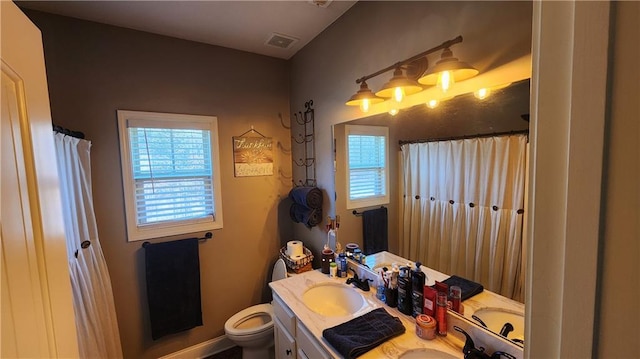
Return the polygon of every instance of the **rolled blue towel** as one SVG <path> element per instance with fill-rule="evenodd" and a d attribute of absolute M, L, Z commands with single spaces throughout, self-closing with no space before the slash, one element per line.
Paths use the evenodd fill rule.
<path fill-rule="evenodd" d="M 322 191 L 316 187 L 294 187 L 289 193 L 289 197 L 296 203 L 307 207 L 313 209 L 322 209 L 323 197 Z"/>
<path fill-rule="evenodd" d="M 323 331 L 323 337 L 341 354 L 346 358 L 355 358 L 364 354 L 384 342 L 405 332 L 405 328 L 399 318 L 391 316 L 384 308 L 378 308 L 361 316 L 344 323 Z"/>
<path fill-rule="evenodd" d="M 321 210 L 309 208 L 305 206 L 295 203 L 293 203 L 290 208 L 290 216 L 293 221 L 297 223 L 302 223 L 310 228 L 315 226 L 319 224 L 322 220 L 322 214 Z"/>

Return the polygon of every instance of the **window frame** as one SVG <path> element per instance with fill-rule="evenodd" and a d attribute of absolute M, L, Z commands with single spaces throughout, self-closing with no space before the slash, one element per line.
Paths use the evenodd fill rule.
<path fill-rule="evenodd" d="M 120 157 L 124 195 L 127 236 L 128 242 L 214 230 L 223 228 L 223 218 L 221 188 L 220 156 L 217 121 L 217 117 L 213 116 L 149 112 L 125 110 L 117 110 L 118 125 L 119 129 Z M 136 196 L 136 182 L 132 171 L 131 145 L 128 128 L 128 121 L 134 121 L 149 125 L 140 127 L 153 128 L 154 123 L 158 128 L 176 129 L 205 128 L 210 131 L 211 157 L 214 218 L 201 218 L 184 220 L 166 221 L 141 226 L 137 225 Z"/>
<path fill-rule="evenodd" d="M 389 188 L 389 167 L 390 163 L 389 158 L 389 131 L 388 127 L 380 126 L 356 125 L 345 125 L 345 170 L 346 176 L 345 180 L 346 190 L 346 209 L 354 209 L 389 204 L 390 199 Z M 365 135 L 380 136 L 384 137 L 384 142 L 385 146 L 384 153 L 385 153 L 384 176 L 385 183 L 384 190 L 384 195 L 374 196 L 352 200 L 350 197 L 351 181 L 351 169 L 349 163 L 350 156 L 349 145 L 349 135 Z"/>

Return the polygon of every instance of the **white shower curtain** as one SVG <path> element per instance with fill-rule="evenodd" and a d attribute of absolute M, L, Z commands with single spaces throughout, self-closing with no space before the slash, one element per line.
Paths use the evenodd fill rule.
<path fill-rule="evenodd" d="M 110 278 L 99 240 L 93 206 L 90 165 L 90 152 L 91 142 L 57 133 L 55 133 L 56 154 L 59 173 L 68 252 L 68 257 L 73 294 L 80 355 L 83 358 L 122 358 L 122 352 Z"/>
<path fill-rule="evenodd" d="M 447 274 L 455 274 L 483 284 L 487 289 L 517 300 L 523 301 L 522 234 L 524 199 L 526 135 L 512 135 L 458 140 L 408 144 L 402 145 L 401 178 L 403 198 L 400 208 L 400 255 L 420 261 L 427 266 Z"/>

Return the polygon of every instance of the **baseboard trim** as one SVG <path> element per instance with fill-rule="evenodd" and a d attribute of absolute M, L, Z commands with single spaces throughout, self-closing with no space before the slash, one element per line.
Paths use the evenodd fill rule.
<path fill-rule="evenodd" d="M 158 359 L 178 359 L 187 358 L 191 359 L 196 358 L 201 359 L 215 354 L 231 348 L 236 345 L 224 335 L 219 337 L 209 340 L 167 355 Z"/>

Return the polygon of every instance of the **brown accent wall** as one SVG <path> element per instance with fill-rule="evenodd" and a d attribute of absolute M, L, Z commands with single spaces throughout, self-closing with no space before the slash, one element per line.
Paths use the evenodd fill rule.
<path fill-rule="evenodd" d="M 288 208 L 283 200 L 290 188 L 291 156 L 277 147 L 274 176 L 234 178 L 231 139 L 254 127 L 262 134 L 271 137 L 285 149 L 290 149 L 289 131 L 280 125 L 279 113 L 289 119 L 289 69 L 286 61 L 269 57 L 70 18 L 25 10 L 34 23 L 42 30 L 53 120 L 56 124 L 85 133 L 92 142 L 92 177 L 94 201 L 100 239 L 111 277 L 124 356 L 128 358 L 156 358 L 223 335 L 223 323 L 234 313 L 251 305 L 271 300 L 267 283 L 281 243 L 291 239 Z M 116 113 L 119 109 L 217 116 L 220 135 L 221 173 L 224 228 L 214 232 L 214 238 L 200 244 L 203 326 L 155 341 L 151 340 L 144 280 L 144 258 L 140 242 L 127 242 Z"/>

